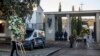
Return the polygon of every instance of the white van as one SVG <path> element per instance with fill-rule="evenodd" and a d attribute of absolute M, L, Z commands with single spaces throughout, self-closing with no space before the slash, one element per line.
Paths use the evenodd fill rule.
<path fill-rule="evenodd" d="M 36 30 L 27 32 L 26 33 L 24 44 L 24 47 L 27 48 L 31 49 L 31 50 L 35 47 L 40 47 L 44 48 L 45 46 L 45 35 L 44 31 L 40 30 Z"/>

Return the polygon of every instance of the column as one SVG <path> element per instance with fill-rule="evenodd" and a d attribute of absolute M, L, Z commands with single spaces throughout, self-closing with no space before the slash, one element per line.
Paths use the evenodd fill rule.
<path fill-rule="evenodd" d="M 67 19 L 67 29 L 66 29 L 68 34 L 68 38 L 67 36 L 68 40 L 70 35 L 71 35 L 71 19 L 69 14 L 66 15 Z"/>
<path fill-rule="evenodd" d="M 45 23 L 46 21 L 45 26 L 46 38 L 46 40 L 53 40 L 54 42 L 55 38 L 55 15 L 46 15 Z M 49 18 L 51 22 L 49 22 L 48 24 Z M 50 27 L 49 24 L 49 23 L 51 23 Z"/>
<path fill-rule="evenodd" d="M 58 19 L 56 15 L 55 18 L 55 31 L 58 31 Z"/>
<path fill-rule="evenodd" d="M 61 16 L 58 15 L 57 17 L 58 21 L 58 31 L 61 32 L 62 32 L 62 20 Z"/>
<path fill-rule="evenodd" d="M 96 13 L 96 39 L 99 44 L 100 42 L 100 17 L 99 19 L 100 14 L 98 13 Z"/>

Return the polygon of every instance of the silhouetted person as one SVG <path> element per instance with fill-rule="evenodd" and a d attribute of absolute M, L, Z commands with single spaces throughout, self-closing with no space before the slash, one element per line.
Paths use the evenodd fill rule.
<path fill-rule="evenodd" d="M 84 45 L 87 46 L 87 41 L 88 35 L 86 33 L 83 38 L 84 38 Z"/>
<path fill-rule="evenodd" d="M 94 32 L 92 32 L 92 37 L 95 42 L 96 40 L 96 38 Z"/>
<path fill-rule="evenodd" d="M 16 45 L 17 41 L 17 40 L 12 34 L 11 39 L 11 45 L 12 47 L 10 56 L 13 56 L 14 52 L 15 50 L 16 52 L 16 56 L 18 56 L 17 43 Z"/>
<path fill-rule="evenodd" d="M 69 41 L 70 45 L 70 48 L 73 48 L 73 46 L 75 38 L 72 34 L 69 38 L 70 43 Z"/>
<path fill-rule="evenodd" d="M 58 40 L 59 36 L 58 30 L 57 32 L 56 30 L 55 36 L 55 40 Z"/>
<path fill-rule="evenodd" d="M 63 40 L 63 32 L 60 32 L 59 37 L 60 35 L 60 40 Z"/>
<path fill-rule="evenodd" d="M 64 35 L 64 40 L 67 40 L 67 32 L 65 30 Z"/>
<path fill-rule="evenodd" d="M 59 40 L 60 36 L 59 37 L 59 32 L 57 30 L 57 40 Z"/>

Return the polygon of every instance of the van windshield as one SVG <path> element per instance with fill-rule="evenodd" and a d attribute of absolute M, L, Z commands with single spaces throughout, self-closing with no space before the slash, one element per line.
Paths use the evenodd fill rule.
<path fill-rule="evenodd" d="M 33 37 L 37 37 L 37 33 L 35 31 Z"/>
<path fill-rule="evenodd" d="M 32 35 L 33 31 L 31 30 L 26 30 L 26 33 L 25 38 L 28 38 Z"/>

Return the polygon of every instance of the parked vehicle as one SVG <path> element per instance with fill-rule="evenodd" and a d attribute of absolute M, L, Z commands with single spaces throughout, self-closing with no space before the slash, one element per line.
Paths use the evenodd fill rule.
<path fill-rule="evenodd" d="M 24 48 L 27 48 L 31 50 L 35 47 L 40 47 L 44 48 L 45 46 L 45 36 L 44 31 L 38 30 L 34 30 L 32 31 L 28 30 L 27 32 L 26 30 L 25 40 L 23 46 L 24 44 Z"/>

